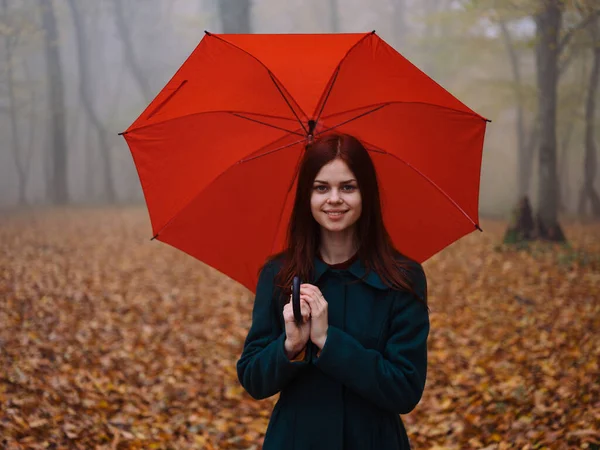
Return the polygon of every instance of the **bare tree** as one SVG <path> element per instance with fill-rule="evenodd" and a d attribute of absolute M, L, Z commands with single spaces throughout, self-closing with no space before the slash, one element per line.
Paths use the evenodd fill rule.
<path fill-rule="evenodd" d="M 516 118 L 515 122 L 518 147 L 518 194 L 519 202 L 525 197 L 529 195 L 531 178 L 536 147 L 540 136 L 540 112 L 539 110 L 528 133 L 526 129 L 524 105 L 525 92 L 522 80 L 521 66 L 517 49 L 506 22 L 512 18 L 521 18 L 524 12 L 506 5 L 497 3 L 494 9 L 494 15 L 498 17 L 495 21 L 498 23 L 502 40 L 506 49 L 513 77 L 513 88 L 516 107 Z M 572 38 L 590 19 L 584 13 L 580 15 L 585 19 L 576 26 L 568 30 L 562 39 L 557 40 L 556 54 L 557 66 L 555 85 L 579 52 L 572 49 L 568 52 L 564 51 Z M 559 167 L 564 169 L 563 164 L 565 157 L 564 145 L 568 145 L 572 133 L 574 122 L 574 117 L 572 114 L 567 121 L 566 134 L 562 136 L 561 143 L 562 152 Z M 557 175 L 556 182 L 559 186 L 557 190 L 559 211 L 564 210 L 564 203 L 560 193 L 561 180 Z M 538 66 L 538 75 L 544 75 L 544 69 Z M 557 3 L 560 8 L 565 7 L 559 2 Z M 563 176 L 566 172 L 562 170 L 560 175 Z M 561 54 L 567 55 L 561 59 Z M 538 95 L 538 107 L 540 99 Z"/>
<path fill-rule="evenodd" d="M 339 21 L 339 13 L 337 0 L 329 0 L 330 25 L 331 32 L 336 33 L 340 32 Z"/>
<path fill-rule="evenodd" d="M 28 181 L 34 153 L 34 140 L 37 122 L 36 105 L 36 89 L 34 88 L 29 90 L 29 106 L 28 135 L 27 144 L 24 156 L 25 160 L 22 165 L 23 169 L 23 183 L 22 187 L 23 191 L 23 197 L 25 200 L 25 191 Z M 25 60 L 22 62 L 25 84 L 32 87 L 33 83 L 27 62 Z"/>
<path fill-rule="evenodd" d="M 19 204 L 26 204 L 25 189 L 26 175 L 26 171 L 21 159 L 22 149 L 20 143 L 20 138 L 18 129 L 17 112 L 18 106 L 15 97 L 15 90 L 13 78 L 13 49 L 15 37 L 8 33 L 4 37 L 7 78 L 7 83 L 9 103 L 8 107 L 10 119 L 11 131 L 11 145 L 14 160 L 17 171 L 19 190 L 19 196 L 18 200 Z M 4 17 L 8 17 L 8 8 L 6 0 L 2 0 L 2 9 Z"/>
<path fill-rule="evenodd" d="M 564 241 L 564 235 L 558 222 L 558 188 L 556 162 L 557 147 L 556 130 L 556 117 L 559 41 L 559 34 L 561 27 L 562 13 L 560 0 L 543 0 L 541 10 L 535 15 L 537 37 L 536 50 L 538 97 L 538 109 L 540 117 L 539 175 L 538 186 L 538 209 L 537 220 L 539 237 L 556 241 Z"/>
<path fill-rule="evenodd" d="M 560 138 L 560 144 L 558 150 L 558 165 L 559 203 L 559 213 L 564 213 L 575 212 L 574 208 L 569 208 L 569 200 L 571 197 L 571 189 L 569 173 L 569 158 L 572 139 L 575 134 L 576 126 L 581 118 L 572 108 L 565 108 L 562 112 L 565 117 L 562 119 L 563 125 L 559 132 Z M 575 82 L 576 86 L 581 87 L 577 91 L 571 94 L 571 101 L 573 105 L 579 106 L 585 103 L 586 88 L 584 88 L 586 83 L 586 77 L 588 72 L 587 65 L 587 60 L 584 58 L 578 58 L 580 66 L 578 78 Z M 570 55 L 576 53 L 575 51 L 570 51 Z M 560 76 L 560 67 L 559 69 L 559 78 Z M 572 60 L 573 56 L 569 56 Z"/>
<path fill-rule="evenodd" d="M 123 45 L 125 63 L 138 85 L 146 103 L 150 102 L 152 98 L 152 92 L 149 81 L 140 65 L 135 52 L 126 21 L 123 9 L 123 0 L 113 0 L 116 28 L 121 41 Z"/>
<path fill-rule="evenodd" d="M 223 33 L 251 33 L 250 18 L 251 0 L 218 0 L 219 13 L 223 28 Z"/>
<path fill-rule="evenodd" d="M 82 18 L 79 9 L 78 2 L 74 0 L 67 0 L 73 19 L 76 37 L 77 57 L 79 72 L 79 89 L 83 106 L 87 116 L 97 132 L 104 169 L 103 173 L 106 191 L 107 201 L 113 203 L 116 199 L 116 195 L 112 167 L 112 161 L 110 155 L 110 148 L 107 137 L 107 133 L 94 107 L 93 102 L 92 88 L 89 82 L 89 75 L 90 63 L 85 45 L 86 39 L 85 29 L 82 25 Z"/>
<path fill-rule="evenodd" d="M 585 113 L 585 146 L 584 169 L 584 179 L 579 198 L 578 209 L 578 213 L 583 216 L 585 213 L 586 200 L 589 200 L 591 208 L 591 215 L 596 218 L 600 217 L 600 198 L 594 188 L 594 183 L 597 167 L 595 135 L 595 122 L 596 100 L 599 78 L 600 80 L 600 33 L 597 15 L 589 24 L 588 28 L 592 41 L 593 60 L 588 89 Z"/>
<path fill-rule="evenodd" d="M 577 31 L 586 27 L 598 17 L 600 10 L 596 10 L 583 19 L 580 23 L 570 29 L 559 40 L 564 3 L 559 0 L 543 0 L 539 12 L 535 15 L 537 39 L 536 52 L 538 95 L 538 110 L 540 117 L 540 141 L 539 154 L 538 205 L 537 224 L 539 237 L 555 241 L 565 241 L 564 235 L 558 222 L 558 212 L 559 188 L 557 176 L 556 158 L 557 150 L 556 127 L 557 84 L 559 73 L 559 57 Z"/>
<path fill-rule="evenodd" d="M 568 200 L 570 196 L 569 173 L 568 152 L 575 127 L 576 118 L 572 117 L 567 122 L 564 130 L 561 134 L 560 144 L 558 148 L 558 183 L 559 187 L 558 192 L 558 210 L 562 213 L 568 213 Z"/>
<path fill-rule="evenodd" d="M 524 110 L 524 98 L 523 85 L 520 67 L 519 55 L 516 50 L 511 36 L 507 26 L 504 20 L 499 20 L 498 23 L 504 44 L 508 54 L 511 69 L 513 76 L 513 87 L 517 113 L 516 120 L 518 151 L 518 198 L 521 199 L 529 194 L 529 188 L 533 166 L 534 144 L 536 133 L 536 119 L 528 139 L 526 136 Z"/>
<path fill-rule="evenodd" d="M 47 68 L 47 86 L 50 103 L 51 132 L 52 136 L 51 159 L 53 166 L 52 179 L 49 185 L 50 197 L 55 204 L 66 204 L 69 200 L 67 173 L 67 150 L 65 133 L 66 127 L 66 120 L 64 98 L 64 84 L 58 45 L 59 41 L 52 0 L 38 0 L 42 13 L 42 24 L 45 34 L 45 52 Z"/>

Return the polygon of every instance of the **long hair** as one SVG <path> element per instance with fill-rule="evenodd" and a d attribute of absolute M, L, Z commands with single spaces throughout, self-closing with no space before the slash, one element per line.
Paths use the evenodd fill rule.
<path fill-rule="evenodd" d="M 358 257 L 364 262 L 367 272 L 375 271 L 386 285 L 392 289 L 409 291 L 427 306 L 427 300 L 417 294 L 410 275 L 411 260 L 397 257 L 402 255 L 394 246 L 383 222 L 379 190 L 375 167 L 367 150 L 358 139 L 350 135 L 337 133 L 328 133 L 320 136 L 307 146 L 298 170 L 298 179 L 295 200 L 287 231 L 285 250 L 272 256 L 267 260 L 282 259 L 283 264 L 275 279 L 275 285 L 280 288 L 279 304 L 280 310 L 289 300 L 293 277 L 298 275 L 302 281 L 311 279 L 314 272 L 313 261 L 319 249 L 321 236 L 319 223 L 313 217 L 310 206 L 314 180 L 323 166 L 337 158 L 345 162 L 356 178 L 362 201 L 362 212 L 356 224 L 355 235 L 358 245 Z"/>

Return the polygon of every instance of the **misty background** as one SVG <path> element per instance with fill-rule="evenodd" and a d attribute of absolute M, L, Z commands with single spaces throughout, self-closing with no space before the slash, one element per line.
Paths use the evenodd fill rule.
<path fill-rule="evenodd" d="M 552 1 L 371 0 L 107 0 L 0 0 L 0 208 L 52 204 L 144 204 L 143 194 L 128 146 L 118 133 L 124 131 L 168 81 L 204 36 L 204 32 L 281 33 L 359 32 L 374 31 L 409 60 L 479 114 L 492 120 L 487 126 L 481 177 L 480 210 L 481 216 L 506 218 L 521 196 L 529 195 L 535 208 L 541 195 L 548 195 L 561 217 L 600 215 L 597 143 L 600 136 L 597 90 L 600 55 L 599 6 L 593 1 L 565 2 L 559 18 L 558 45 L 540 46 L 541 28 L 551 29 L 553 15 L 540 19 L 541 8 Z M 539 111 L 551 105 L 553 98 L 540 95 L 554 76 L 557 84 L 556 123 L 542 126 Z M 555 47 L 556 68 L 537 69 L 549 58 L 544 52 Z M 549 129 L 556 133 L 555 150 L 550 149 Z M 540 147 L 551 158 L 540 159 Z M 541 184 L 539 173 L 551 175 Z"/>

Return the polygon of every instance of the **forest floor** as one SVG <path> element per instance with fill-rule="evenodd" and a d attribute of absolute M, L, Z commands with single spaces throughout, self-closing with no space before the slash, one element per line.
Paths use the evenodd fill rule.
<path fill-rule="evenodd" d="M 158 241 L 150 241 L 151 229 L 145 207 L 83 208 L 74 207 L 0 214 L 0 447 L 4 449 L 260 449 L 270 414 L 278 396 L 256 402 L 238 383 L 236 367 L 251 320 L 253 295 L 245 288 L 184 253 Z M 473 232 L 424 263 L 429 285 L 430 322 L 427 384 L 420 404 L 409 414 L 402 416 L 414 449 L 599 449 L 600 441 L 600 224 L 563 223 L 570 246 L 537 243 L 521 250 L 500 245 L 507 223 L 482 219 L 483 233 Z"/>

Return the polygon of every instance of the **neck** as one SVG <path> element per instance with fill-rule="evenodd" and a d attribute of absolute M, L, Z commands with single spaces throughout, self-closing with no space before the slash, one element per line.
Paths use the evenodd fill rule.
<path fill-rule="evenodd" d="M 353 229 L 345 230 L 338 232 L 332 232 L 321 228 L 321 243 L 319 249 L 322 259 L 328 264 L 338 264 L 346 261 L 352 257 L 358 250 L 358 245 L 357 245 Z"/>

